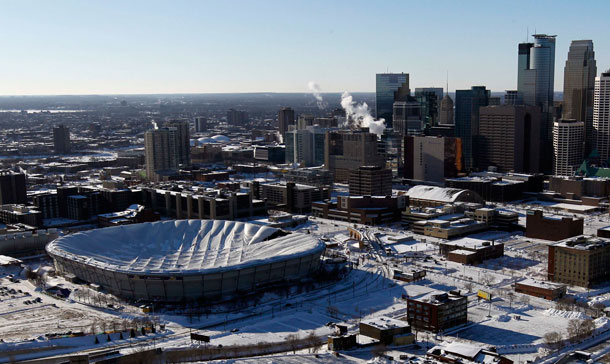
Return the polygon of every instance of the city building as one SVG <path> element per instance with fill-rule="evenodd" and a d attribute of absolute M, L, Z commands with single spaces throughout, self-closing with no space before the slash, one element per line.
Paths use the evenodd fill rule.
<path fill-rule="evenodd" d="M 333 174 L 335 182 L 348 182 L 351 171 L 358 169 L 361 166 L 370 166 L 385 167 L 384 155 L 379 152 L 377 135 L 368 132 L 368 128 L 354 131 L 326 131 L 325 146 L 324 150 L 325 154 L 324 163 L 325 167 Z"/>
<path fill-rule="evenodd" d="M 529 295 L 542 298 L 549 300 L 555 300 L 564 297 L 566 293 L 566 286 L 562 284 L 553 283 L 545 281 L 541 281 L 530 278 L 527 278 L 523 280 L 515 283 L 515 292 Z"/>
<path fill-rule="evenodd" d="M 462 140 L 462 150 L 464 161 L 464 170 L 469 171 L 475 167 L 475 157 L 480 156 L 479 152 L 474 154 L 472 150 L 476 149 L 476 137 L 479 133 L 479 111 L 480 107 L 489 105 L 490 91 L 483 86 L 474 86 L 469 90 L 457 90 L 455 104 L 455 136 Z"/>
<path fill-rule="evenodd" d="M 287 182 L 293 182 L 299 184 L 306 184 L 314 186 L 333 186 L 333 178 L 331 173 L 327 170 L 319 168 L 299 168 L 297 169 L 289 169 L 283 174 L 284 178 Z"/>
<path fill-rule="evenodd" d="M 0 171 L 0 205 L 9 204 L 25 204 L 27 199 L 26 186 L 26 178 L 24 173 L 18 173 L 8 170 Z"/>
<path fill-rule="evenodd" d="M 70 140 L 70 135 L 69 128 L 61 124 L 53 128 L 53 134 L 54 152 L 58 154 L 62 154 L 69 153 L 71 149 Z"/>
<path fill-rule="evenodd" d="M 424 127 L 428 128 L 438 124 L 440 120 L 440 105 L 444 95 L 443 88 L 428 87 L 426 88 L 415 88 L 414 96 L 421 106 L 421 114 L 424 125 Z"/>
<path fill-rule="evenodd" d="M 33 230 L 14 229 L 13 231 L 10 230 L 0 231 L 0 255 L 7 255 L 13 257 L 17 257 L 32 256 L 40 254 L 44 254 L 46 245 L 50 242 L 56 239 L 59 235 L 56 229 L 51 229 L 45 230 L 41 229 Z"/>
<path fill-rule="evenodd" d="M 398 74 L 394 73 L 383 73 L 379 74 L 376 74 L 376 115 L 377 119 L 385 119 L 387 128 L 392 128 L 393 103 L 397 100 L 397 96 L 402 93 L 407 95 L 410 93 L 409 88 L 409 74 L 402 73 Z"/>
<path fill-rule="evenodd" d="M 172 120 L 165 123 L 165 128 L 175 128 L 176 146 L 177 156 L 179 166 L 190 166 L 190 123 L 186 120 Z"/>
<path fill-rule="evenodd" d="M 593 114 L 593 136 L 594 140 L 593 147 L 597 152 L 599 156 L 599 161 L 606 164 L 610 157 L 610 70 L 595 78 L 595 80 Z"/>
<path fill-rule="evenodd" d="M 284 136 L 285 150 L 285 155 L 286 163 L 295 163 L 303 167 L 319 166 L 325 164 L 325 145 L 326 133 L 328 129 L 313 125 L 314 126 L 307 126 L 302 129 L 287 131 Z"/>
<path fill-rule="evenodd" d="M 206 132 L 207 130 L 207 118 L 203 117 L 196 117 L 195 120 L 195 130 L 197 133 Z"/>
<path fill-rule="evenodd" d="M 518 50 L 518 102 L 525 105 L 536 106 L 540 108 L 542 113 L 541 134 L 541 166 L 547 174 L 551 172 L 552 160 L 552 125 L 554 113 L 554 84 L 555 62 L 555 51 L 556 35 L 534 34 L 534 43 L 520 43 Z"/>
<path fill-rule="evenodd" d="M 248 113 L 245 111 L 233 109 L 229 109 L 227 112 L 227 122 L 229 125 L 236 126 L 241 126 L 245 124 L 248 120 Z"/>
<path fill-rule="evenodd" d="M 593 285 L 607 281 L 610 277 L 610 240 L 592 236 L 580 235 L 559 241 L 548 247 L 548 278 L 550 281 L 585 287 L 590 287 Z"/>
<path fill-rule="evenodd" d="M 563 216 L 544 216 L 542 210 L 531 210 L 527 212 L 526 223 L 526 229 L 525 236 L 529 238 L 533 238 L 553 241 L 557 241 L 584 234 L 583 233 L 583 218 L 575 218 Z"/>
<path fill-rule="evenodd" d="M 377 225 L 400 221 L 401 212 L 407 206 L 408 198 L 404 196 L 394 196 L 337 196 L 336 200 L 314 202 L 312 205 L 312 212 L 314 216 L 340 221 L 370 225 Z"/>
<path fill-rule="evenodd" d="M 411 328 L 407 321 L 392 318 L 385 316 L 381 316 L 360 321 L 359 330 L 360 335 L 366 336 L 378 340 L 380 343 L 388 345 L 392 344 L 397 340 L 394 338 L 398 337 L 401 342 L 400 345 L 408 345 L 414 342 L 415 337 L 411 332 Z M 406 341 L 401 337 L 409 337 Z"/>
<path fill-rule="evenodd" d="M 422 134 L 424 130 L 424 122 L 422 112 L 422 107 L 421 103 L 411 96 L 407 96 L 402 100 L 398 100 L 393 103 L 393 112 L 392 116 L 393 124 L 393 130 L 400 135 L 413 135 Z"/>
<path fill-rule="evenodd" d="M 280 133 L 283 137 L 288 130 L 290 126 L 295 124 L 295 113 L 293 109 L 289 107 L 283 107 L 278 112 L 278 128 Z"/>
<path fill-rule="evenodd" d="M 148 222 L 152 222 L 160 220 L 160 214 L 148 209 L 141 205 L 135 204 L 130 206 L 125 210 L 98 215 L 98 223 L 99 227 L 106 227 L 139 223 Z"/>
<path fill-rule="evenodd" d="M 504 255 L 504 244 L 493 241 L 484 241 L 477 239 L 465 238 L 449 241 L 444 241 L 440 243 L 439 248 L 441 255 L 445 256 L 450 261 L 472 265 L 479 264 L 486 260 L 499 258 Z M 494 209 L 488 209 L 492 211 Z"/>
<path fill-rule="evenodd" d="M 255 146 L 254 151 L 254 160 L 262 162 L 267 162 L 271 164 L 281 164 L 285 163 L 286 158 L 285 153 L 286 147 L 279 145 L 270 145 L 268 146 Z"/>
<path fill-rule="evenodd" d="M 486 201 L 497 202 L 508 202 L 523 199 L 526 192 L 542 192 L 543 189 L 544 175 L 540 174 L 496 173 L 498 172 L 483 172 L 471 173 L 469 176 L 446 179 L 445 183 L 447 187 L 459 189 L 472 190 L 480 196 Z"/>
<path fill-rule="evenodd" d="M 377 166 L 361 166 L 350 173 L 349 182 L 349 195 L 387 196 L 392 194 L 392 171 L 388 169 Z"/>
<path fill-rule="evenodd" d="M 412 180 L 443 183 L 446 178 L 456 177 L 462 170 L 462 146 L 461 139 L 452 137 L 422 136 L 407 136 L 404 138 L 403 157 L 403 168 L 404 178 Z"/>
<path fill-rule="evenodd" d="M 176 128 L 160 128 L 151 130 L 145 132 L 146 178 L 151 181 L 158 181 L 163 180 L 163 175 L 174 174 L 177 172 L 179 165 L 179 151 Z"/>
<path fill-rule="evenodd" d="M 548 190 L 554 192 L 563 198 L 573 200 L 583 200 L 583 204 L 587 198 L 595 197 L 600 198 L 608 198 L 610 195 L 610 175 L 607 176 L 599 177 L 594 176 L 590 177 L 576 176 L 572 177 L 556 176 L 550 176 Z"/>
<path fill-rule="evenodd" d="M 258 185 L 260 198 L 266 201 L 268 208 L 283 210 L 292 213 L 306 213 L 311 211 L 312 203 L 318 201 L 326 200 L 330 198 L 330 192 L 328 188 L 293 183 L 292 181 L 285 183 L 267 183 Z"/>
<path fill-rule="evenodd" d="M 535 173 L 540 172 L 540 134 L 541 114 L 537 107 L 520 105 L 503 105 L 501 106 L 485 106 L 479 108 L 479 120 L 478 135 L 476 139 L 476 152 L 479 158 L 475 158 L 476 167 L 480 170 L 487 170 L 489 166 L 494 166 L 500 172 Z"/>
<path fill-rule="evenodd" d="M 444 342 L 427 351 L 426 357 L 436 360 L 430 360 L 431 363 L 474 363 L 483 364 L 487 363 L 506 364 L 513 364 L 513 361 L 497 353 L 495 348 L 486 348 L 479 346 L 462 342 L 455 341 L 450 343 Z"/>
<path fill-rule="evenodd" d="M 563 105 L 563 119 L 571 119 L 584 123 L 584 157 L 590 154 L 593 141 L 593 106 L 595 78 L 597 74 L 597 70 L 594 49 L 592 40 L 575 40 L 571 42 L 564 70 Z"/>
<path fill-rule="evenodd" d="M 439 123 L 443 125 L 454 125 L 454 104 L 453 100 L 449 95 L 447 89 L 447 94 L 443 97 L 440 103 L 440 112 Z"/>
<path fill-rule="evenodd" d="M 554 122 L 553 131 L 553 175 L 562 176 L 573 176 L 580 166 L 583 160 L 583 149 L 585 145 L 585 123 L 572 119 L 564 119 Z"/>
<path fill-rule="evenodd" d="M 407 320 L 412 327 L 422 330 L 437 332 L 446 330 L 453 327 L 467 323 L 467 297 L 461 295 L 459 291 L 452 291 L 448 292 L 432 292 L 417 298 L 407 298 Z"/>
<path fill-rule="evenodd" d="M 406 193 L 409 199 L 409 206 L 430 207 L 434 207 L 444 205 L 451 203 L 461 202 L 484 203 L 483 199 L 473 191 L 460 189 L 439 187 L 433 186 L 419 185 L 410 188 Z"/>
<path fill-rule="evenodd" d="M 518 99 L 518 91 L 516 90 L 507 90 L 505 91 L 504 100 L 504 104 L 507 105 L 517 105 L 519 104 Z"/>
<path fill-rule="evenodd" d="M 4 224 L 24 224 L 33 227 L 38 227 L 42 226 L 42 213 L 33 206 L 29 206 L 18 204 L 8 204 L 4 205 L 0 205 L 0 222 Z"/>

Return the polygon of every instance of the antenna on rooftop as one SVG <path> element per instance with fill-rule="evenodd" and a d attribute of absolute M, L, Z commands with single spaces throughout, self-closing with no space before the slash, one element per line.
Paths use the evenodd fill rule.
<path fill-rule="evenodd" d="M 446 89 L 447 95 L 449 94 L 448 83 L 448 70 L 446 70 Z"/>

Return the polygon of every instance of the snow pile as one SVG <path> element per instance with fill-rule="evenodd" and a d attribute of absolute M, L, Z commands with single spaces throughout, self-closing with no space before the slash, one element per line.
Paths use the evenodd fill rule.
<path fill-rule="evenodd" d="M 376 357 L 373 359 L 366 362 L 369 364 L 390 364 L 395 362 L 386 358 L 380 357 Z"/>
<path fill-rule="evenodd" d="M 296 258 L 322 251 L 325 246 L 321 241 L 310 235 L 294 233 L 271 239 L 279 230 L 270 227 L 241 222 L 218 220 L 170 220 L 151 223 L 118 226 L 73 234 L 57 239 L 47 246 L 47 252 L 54 257 L 61 257 L 104 269 L 128 273 L 165 274 L 170 273 L 206 273 L 236 269 L 259 264 Z"/>
<path fill-rule="evenodd" d="M 551 308 L 544 311 L 544 314 L 548 316 L 555 317 L 560 317 L 568 319 L 573 319 L 584 320 L 589 319 L 591 318 L 587 315 L 581 312 L 573 311 L 565 311 Z"/>
<path fill-rule="evenodd" d="M 610 318 L 606 317 L 601 317 L 599 318 L 594 320 L 594 323 L 596 327 L 596 331 L 599 332 L 610 330 Z"/>
<path fill-rule="evenodd" d="M 591 306 L 592 306 L 598 303 L 604 304 L 606 306 L 610 306 L 610 295 L 606 294 L 604 295 L 596 296 L 590 299 L 589 304 Z"/>

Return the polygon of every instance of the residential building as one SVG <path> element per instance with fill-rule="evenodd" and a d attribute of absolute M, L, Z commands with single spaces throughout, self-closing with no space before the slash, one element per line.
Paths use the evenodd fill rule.
<path fill-rule="evenodd" d="M 195 120 L 195 130 L 198 134 L 199 133 L 207 131 L 207 118 L 203 117 L 196 117 Z"/>
<path fill-rule="evenodd" d="M 421 330 L 425 330 L 435 332 L 443 331 L 459 325 L 466 324 L 468 320 L 467 315 L 467 297 L 460 294 L 458 290 L 448 292 L 434 292 L 415 298 L 407 298 L 407 320 L 411 326 Z"/>
<path fill-rule="evenodd" d="M 377 119 L 385 119 L 387 128 L 392 128 L 393 104 L 401 94 L 409 95 L 409 74 L 402 73 L 398 74 L 394 73 L 382 73 L 380 74 L 376 74 L 376 107 L 375 107 Z"/>
<path fill-rule="evenodd" d="M 293 109 L 289 107 L 284 107 L 278 111 L 278 129 L 283 138 L 285 134 L 289 129 L 289 125 L 290 126 L 295 124 L 295 113 Z"/>
<path fill-rule="evenodd" d="M 227 112 L 227 123 L 230 125 L 237 126 L 241 126 L 245 124 L 248 120 L 248 113 L 245 111 L 233 109 L 229 109 Z"/>
<path fill-rule="evenodd" d="M 287 131 L 284 136 L 285 148 L 285 155 L 286 163 L 296 163 L 303 167 L 319 166 L 325 164 L 325 144 L 326 134 L 328 129 L 323 128 L 315 126 L 307 126 L 302 129 Z"/>
<path fill-rule="evenodd" d="M 455 113 L 455 136 L 462 140 L 462 151 L 464 159 L 464 170 L 468 171 L 472 169 L 476 166 L 475 157 L 480 156 L 480 153 L 473 153 L 473 150 L 477 148 L 476 142 L 476 138 L 479 133 L 479 111 L 480 107 L 489 105 L 490 91 L 483 86 L 474 86 L 469 90 L 456 90 Z"/>
<path fill-rule="evenodd" d="M 592 236 L 580 235 L 559 241 L 548 248 L 548 278 L 550 281 L 585 287 L 591 287 L 592 285 L 608 281 L 610 278 L 610 240 Z"/>
<path fill-rule="evenodd" d="M 553 131 L 553 175 L 564 176 L 573 176 L 579 167 L 583 160 L 583 153 L 585 134 L 585 123 L 581 121 L 577 121 L 573 119 L 564 119 L 554 122 Z"/>
<path fill-rule="evenodd" d="M 349 182 L 349 195 L 387 196 L 392 194 L 392 171 L 388 169 L 377 166 L 361 166 L 350 173 Z"/>
<path fill-rule="evenodd" d="M 70 144 L 70 135 L 69 128 L 62 124 L 61 124 L 53 128 L 53 132 L 54 152 L 58 154 L 62 154 L 69 153 L 71 149 Z"/>
<path fill-rule="evenodd" d="M 186 120 L 172 120 L 165 123 L 165 128 L 175 128 L 176 148 L 178 163 L 181 166 L 190 166 L 190 123 Z"/>
<path fill-rule="evenodd" d="M 403 172 L 405 178 L 413 180 L 443 183 L 446 178 L 456 177 L 462 170 L 462 146 L 461 139 L 452 137 L 422 136 L 407 136 L 404 138 L 403 155 Z"/>
<path fill-rule="evenodd" d="M 485 106 L 479 108 L 479 125 L 476 145 L 478 158 L 474 158 L 478 170 L 487 170 L 489 166 L 494 166 L 500 172 L 535 173 L 540 172 L 540 134 L 541 114 L 537 107 L 520 105 L 504 105 L 500 106 Z"/>
<path fill-rule="evenodd" d="M 606 71 L 596 78 L 595 79 L 593 115 L 593 136 L 594 140 L 593 147 L 599 155 L 599 161 L 606 164 L 610 157 L 610 70 Z"/>
<path fill-rule="evenodd" d="M 584 156 L 588 156 L 591 151 L 593 140 L 593 106 L 595 78 L 597 74 L 597 70 L 594 49 L 592 40 L 575 40 L 571 42 L 564 70 L 563 105 L 563 119 L 571 119 L 584 123 Z"/>
<path fill-rule="evenodd" d="M 159 181 L 163 179 L 163 175 L 168 174 L 173 174 L 177 172 L 179 165 L 179 157 L 177 132 L 176 128 L 160 128 L 151 130 L 145 132 L 145 144 L 146 172 L 147 178 L 151 181 Z"/>
<path fill-rule="evenodd" d="M 319 187 L 293 183 L 291 181 L 286 183 L 274 183 L 260 184 L 259 188 L 261 199 L 265 200 L 269 208 L 281 210 L 292 213 L 306 213 L 311 211 L 313 202 L 325 200 L 330 198 L 330 190 L 326 187 Z"/>

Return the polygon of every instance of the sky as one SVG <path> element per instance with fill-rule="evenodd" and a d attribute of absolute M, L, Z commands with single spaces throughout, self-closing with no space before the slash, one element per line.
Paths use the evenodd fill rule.
<path fill-rule="evenodd" d="M 324 92 L 369 92 L 375 90 L 375 74 L 388 71 L 410 73 L 411 87 L 445 87 L 447 71 L 450 90 L 469 88 L 473 85 L 485 85 L 493 91 L 515 89 L 517 81 L 517 46 L 535 32 L 557 35 L 555 89 L 560 92 L 563 87 L 563 69 L 571 39 L 593 39 L 599 73 L 610 68 L 610 0 L 566 1 L 469 1 L 465 0 L 445 1 L 398 0 L 394 1 L 293 0 L 207 1 L 169 0 L 165 1 L 63 0 L 0 0 L 0 43 L 4 51 L 0 56 L 0 95 L 115 94 L 262 92 L 308 92 L 307 83 L 314 80 Z"/>

